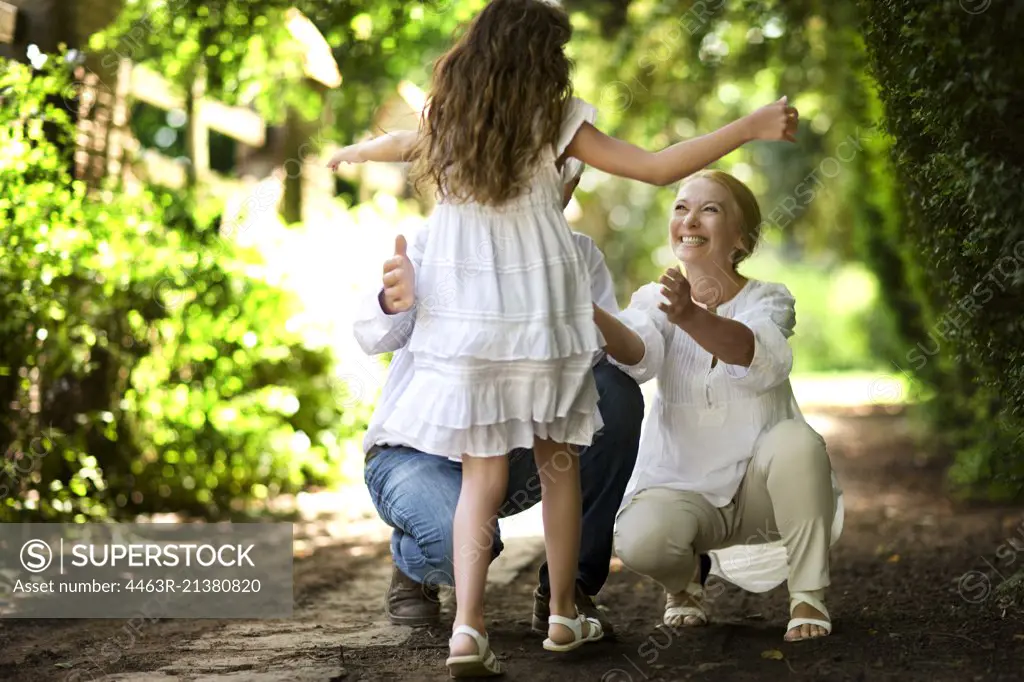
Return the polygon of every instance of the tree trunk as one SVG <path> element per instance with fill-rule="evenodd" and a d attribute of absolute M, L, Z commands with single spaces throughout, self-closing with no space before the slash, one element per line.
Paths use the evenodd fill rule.
<path fill-rule="evenodd" d="M 287 224 L 301 222 L 303 211 L 302 205 L 303 201 L 303 165 L 299 148 L 309 139 L 308 131 L 309 125 L 295 109 L 290 109 L 285 124 L 285 143 L 284 147 L 285 159 L 283 168 L 285 173 L 284 186 L 283 207 L 282 211 L 284 220 Z"/>
<path fill-rule="evenodd" d="M 209 148 L 209 132 L 205 121 L 202 117 L 202 106 L 201 102 L 206 93 L 206 70 L 204 64 L 200 62 L 190 88 L 186 94 L 186 111 L 188 119 L 186 134 L 186 146 L 189 162 L 187 177 L 187 186 L 192 190 L 207 179 L 209 172 L 210 159 Z"/>

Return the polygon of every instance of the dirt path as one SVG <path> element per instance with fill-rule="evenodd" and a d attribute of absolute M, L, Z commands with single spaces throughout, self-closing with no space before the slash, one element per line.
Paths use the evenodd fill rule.
<path fill-rule="evenodd" d="M 847 496 L 847 519 L 843 537 L 835 552 L 829 605 L 835 617 L 835 633 L 827 640 L 786 645 L 781 638 L 786 618 L 786 595 L 783 587 L 765 595 L 747 594 L 729 585 L 715 591 L 709 628 L 675 632 L 656 628 L 663 601 L 654 584 L 617 567 L 601 596 L 618 630 L 619 638 L 565 658 L 552 658 L 529 631 L 531 596 L 540 545 L 538 539 L 509 539 L 507 554 L 493 572 L 489 595 L 490 630 L 495 649 L 509 664 L 508 680 L 600 680 L 607 682 L 798 679 L 815 680 L 1024 680 L 1024 613 L 1001 607 L 996 589 L 1013 570 L 1024 566 L 1024 508 L 958 508 L 941 495 L 941 472 L 913 450 L 905 421 L 893 415 L 845 416 L 811 414 L 814 426 L 826 437 Z M 218 681 L 445 680 L 444 661 L 451 614 L 446 612 L 441 628 L 415 631 L 388 625 L 380 604 L 390 571 L 387 547 L 375 522 L 368 524 L 376 541 L 334 542 L 296 563 L 296 617 L 287 621 L 167 621 L 130 625 L 124 621 L 0 621 L 0 681 L 116 679 L 127 682 Z"/>

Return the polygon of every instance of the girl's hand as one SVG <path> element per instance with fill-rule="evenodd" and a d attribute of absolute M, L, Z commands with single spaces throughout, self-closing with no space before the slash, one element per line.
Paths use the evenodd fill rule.
<path fill-rule="evenodd" d="M 332 170 L 336 170 L 342 162 L 347 163 L 359 163 L 363 162 L 359 150 L 359 144 L 344 147 L 336 152 L 327 163 L 327 167 Z"/>
<path fill-rule="evenodd" d="M 782 140 L 795 142 L 795 136 L 799 120 L 799 114 L 796 108 L 788 106 L 788 98 L 784 95 L 780 100 L 760 108 L 747 116 L 751 138 L 759 140 Z"/>
<path fill-rule="evenodd" d="M 382 280 L 383 290 L 380 295 L 380 302 L 385 313 L 390 314 L 395 314 L 408 311 L 412 308 L 415 301 L 415 274 L 413 265 L 407 254 L 407 243 L 404 235 L 397 235 L 395 242 L 395 255 L 384 263 Z"/>
<path fill-rule="evenodd" d="M 690 283 L 677 267 L 672 267 L 659 280 L 662 285 L 661 293 L 669 302 L 659 304 L 659 309 L 665 313 L 669 322 L 678 325 L 683 324 L 698 307 L 692 300 Z"/>

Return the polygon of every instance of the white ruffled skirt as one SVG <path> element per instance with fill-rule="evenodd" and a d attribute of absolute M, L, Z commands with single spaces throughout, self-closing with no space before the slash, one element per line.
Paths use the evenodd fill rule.
<path fill-rule="evenodd" d="M 384 427 L 387 432 L 421 451 L 457 459 L 463 455 L 500 456 L 519 448 L 533 448 L 535 437 L 578 446 L 588 446 L 602 425 L 592 367 L 600 339 L 594 322 L 590 276 L 556 200 L 529 197 L 499 209 L 440 204 L 431 219 L 426 249 L 416 275 L 416 319 L 409 347 L 414 359 L 414 375 Z"/>

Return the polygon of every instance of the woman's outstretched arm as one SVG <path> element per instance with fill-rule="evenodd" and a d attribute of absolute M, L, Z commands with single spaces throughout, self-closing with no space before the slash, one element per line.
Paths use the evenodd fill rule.
<path fill-rule="evenodd" d="M 794 355 L 787 339 L 792 336 L 795 325 L 795 300 L 788 290 L 781 284 L 763 284 L 757 291 L 745 310 L 740 311 L 734 319 L 723 318 L 696 305 L 690 298 L 690 284 L 678 269 L 672 268 L 660 279 L 665 302 L 659 306 L 669 322 L 688 334 L 701 346 L 724 364 L 723 371 L 736 382 L 758 391 L 769 390 L 788 378 L 792 369 Z"/>
<path fill-rule="evenodd" d="M 665 272 L 659 281 L 663 285 L 661 292 L 667 301 L 659 306 L 669 322 L 677 326 L 691 336 L 706 351 L 726 364 L 749 367 L 753 359 L 755 347 L 755 338 L 750 328 L 740 322 L 719 316 L 699 306 L 692 301 L 690 283 L 678 268 L 672 268 Z"/>
<path fill-rule="evenodd" d="M 753 361 L 755 348 L 755 337 L 751 329 L 742 323 L 726 318 L 720 317 L 698 306 L 694 306 L 683 315 L 675 319 L 670 316 L 670 320 L 688 334 L 711 355 L 730 365 L 749 367 Z"/>
<path fill-rule="evenodd" d="M 624 365 L 636 365 L 644 359 L 645 353 L 645 346 L 640 336 L 633 331 L 614 316 L 603 310 L 594 303 L 594 318 L 597 325 L 606 342 L 605 351 L 615 360 Z"/>
<path fill-rule="evenodd" d="M 667 343 L 665 336 L 669 326 L 664 314 L 657 309 L 658 302 L 664 299 L 658 294 L 656 285 L 646 285 L 633 293 L 628 307 L 617 315 L 611 315 L 604 309 L 595 312 L 595 321 L 606 342 L 605 350 L 611 362 L 640 384 L 655 378 L 661 370 L 664 363 Z"/>

